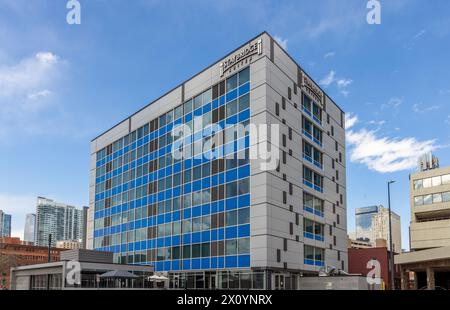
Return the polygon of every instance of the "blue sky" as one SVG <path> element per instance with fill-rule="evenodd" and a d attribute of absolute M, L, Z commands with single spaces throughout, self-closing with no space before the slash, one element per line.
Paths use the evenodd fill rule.
<path fill-rule="evenodd" d="M 35 210 L 35 197 L 39 195 L 80 206 L 88 204 L 89 170 L 89 141 L 97 135 L 264 30 L 276 37 L 302 66 L 348 114 L 349 124 L 347 161 L 348 231 L 354 230 L 354 208 L 363 206 L 386 203 L 386 181 L 392 179 L 398 182 L 393 186 L 392 207 L 402 217 L 403 247 L 408 248 L 409 205 L 408 196 L 408 174 L 415 170 L 416 157 L 424 150 L 434 150 L 444 167 L 450 165 L 450 81 L 449 68 L 450 32 L 449 1 L 406 0 L 382 1 L 382 25 L 368 25 L 366 21 L 366 0 L 275 1 L 229 1 L 81 0 L 81 25 L 67 25 L 65 1 L 21 0 L 0 0 L 0 172 L 0 208 L 13 214 L 13 235 L 22 236 L 24 215 Z"/>

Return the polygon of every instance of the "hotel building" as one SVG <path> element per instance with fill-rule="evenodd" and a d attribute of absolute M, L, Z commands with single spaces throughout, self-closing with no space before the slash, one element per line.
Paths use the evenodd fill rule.
<path fill-rule="evenodd" d="M 270 35 L 264 32 L 91 141 L 90 203 L 87 248 L 113 252 L 115 263 L 153 265 L 156 271 L 169 275 L 172 287 L 205 288 L 251 288 L 280 289 L 297 288 L 299 276 L 317 275 L 320 268 L 329 265 L 347 271 L 346 189 L 344 113 L 282 48 Z M 268 145 L 273 158 L 280 158 L 273 167 L 265 166 L 261 156 L 253 158 L 254 150 Z M 237 125 L 279 125 L 279 130 L 272 126 L 266 130 L 236 132 L 232 126 Z M 172 130 L 183 124 L 189 127 L 182 136 L 172 135 Z M 174 156 L 173 147 L 181 141 L 183 157 Z M 223 130 L 211 130 L 213 123 Z"/>

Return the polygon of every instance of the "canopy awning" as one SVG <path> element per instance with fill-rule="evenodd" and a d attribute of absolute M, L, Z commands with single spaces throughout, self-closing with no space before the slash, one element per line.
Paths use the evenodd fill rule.
<path fill-rule="evenodd" d="M 112 270 L 114 271 L 109 271 L 105 273 L 100 275 L 100 278 L 104 278 L 125 279 L 135 279 L 139 278 L 138 276 L 124 270 Z"/>

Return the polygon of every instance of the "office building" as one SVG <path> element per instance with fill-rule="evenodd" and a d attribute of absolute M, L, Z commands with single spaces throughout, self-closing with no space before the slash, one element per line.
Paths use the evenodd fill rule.
<path fill-rule="evenodd" d="M 81 239 L 82 233 L 82 211 L 73 206 L 70 206 L 66 204 L 56 202 L 50 199 L 38 197 L 37 201 L 36 216 L 36 244 L 39 246 L 48 246 L 49 234 L 52 234 L 52 246 L 56 246 L 56 241 L 65 240 L 77 240 Z"/>
<path fill-rule="evenodd" d="M 24 234 L 24 241 L 28 242 L 35 243 L 36 237 L 36 215 L 34 214 L 27 214 L 26 217 L 25 221 Z"/>
<path fill-rule="evenodd" d="M 375 246 L 376 239 L 383 239 L 387 241 L 388 246 L 390 245 L 389 224 L 389 210 L 381 205 L 377 206 L 372 206 L 355 209 L 356 229 L 356 235 L 355 233 L 356 240 L 366 241 Z M 395 213 L 396 212 L 391 211 L 392 231 L 393 239 L 393 253 L 401 253 L 402 250 L 401 245 L 401 229 L 400 216 Z"/>
<path fill-rule="evenodd" d="M 0 237 L 10 237 L 11 235 L 11 215 L 4 213 L 1 209 L 0 212 Z"/>
<path fill-rule="evenodd" d="M 320 268 L 329 265 L 347 271 L 345 136 L 344 113 L 274 40 L 270 35 L 264 32 L 94 139 L 91 143 L 90 217 L 88 248 L 113 252 L 115 262 L 154 265 L 156 271 L 169 272 L 172 287 L 207 288 L 256 288 L 279 289 L 298 287 L 298 278 L 303 275 L 317 275 Z M 235 130 L 238 124 L 243 126 L 258 125 L 258 130 Z M 271 156 L 265 157 L 261 149 L 270 150 Z M 183 132 L 176 131 L 184 123 Z"/>
<path fill-rule="evenodd" d="M 428 158 L 428 163 L 423 163 L 423 158 L 419 162 L 418 172 L 410 174 L 410 198 L 411 212 L 410 235 L 410 252 L 397 256 L 395 262 L 402 265 L 404 278 L 403 287 L 408 287 L 407 272 L 414 272 L 415 276 L 412 287 L 419 288 L 425 287 L 432 288 L 439 286 L 450 289 L 450 167 L 440 168 L 435 157 L 430 154 L 424 158 Z"/>

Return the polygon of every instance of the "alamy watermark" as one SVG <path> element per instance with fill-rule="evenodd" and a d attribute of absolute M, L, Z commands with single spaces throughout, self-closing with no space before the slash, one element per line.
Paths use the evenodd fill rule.
<path fill-rule="evenodd" d="M 70 286 L 81 285 L 81 266 L 80 262 L 76 261 L 67 261 L 65 266 L 66 272 L 66 284 Z"/>
<path fill-rule="evenodd" d="M 371 270 L 367 273 L 366 279 L 368 284 L 371 285 L 381 285 L 382 281 L 381 280 L 381 265 L 379 261 L 375 259 L 371 259 L 373 260 L 368 261 L 366 265 L 366 268 Z"/>
<path fill-rule="evenodd" d="M 66 17 L 66 20 L 69 25 L 72 25 L 76 24 L 77 25 L 81 24 L 81 5 L 79 1 L 77 0 L 69 0 L 66 5 L 66 8 L 69 10 Z"/>
<path fill-rule="evenodd" d="M 367 8 L 369 11 L 366 18 L 368 24 L 373 25 L 380 25 L 381 23 L 381 4 L 379 0 L 369 0 L 367 4 Z"/>
<path fill-rule="evenodd" d="M 264 171 L 275 170 L 278 166 L 280 156 L 279 139 L 280 131 L 279 124 L 261 124 L 257 125 L 253 124 L 244 125 L 240 123 L 236 124 L 227 124 L 224 129 L 217 123 L 213 123 L 209 124 L 202 129 L 203 125 L 202 117 L 196 116 L 192 122 L 194 130 L 189 126 L 185 124 L 176 125 L 171 132 L 173 142 L 171 151 L 173 159 L 178 160 L 189 158 L 210 160 L 233 157 L 238 160 L 258 160 L 260 169 Z M 242 150 L 249 148 L 248 154 Z"/>

